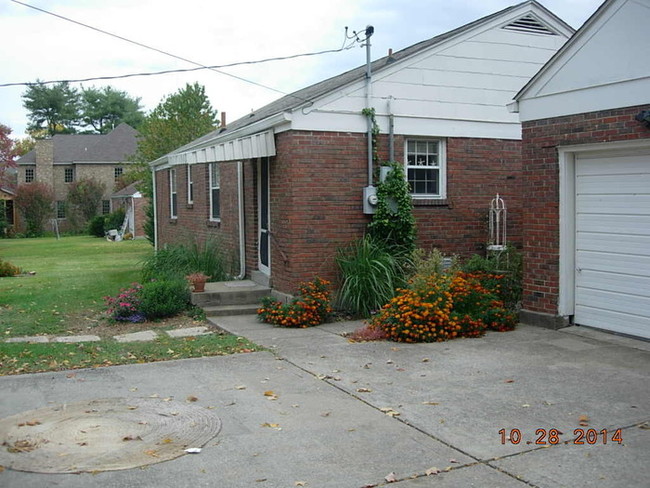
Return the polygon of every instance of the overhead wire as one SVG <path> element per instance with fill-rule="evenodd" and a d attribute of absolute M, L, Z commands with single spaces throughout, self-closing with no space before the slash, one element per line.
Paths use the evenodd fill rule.
<path fill-rule="evenodd" d="M 342 47 L 338 49 L 281 57 L 219 65 L 208 66 L 178 55 L 147 45 L 67 17 L 26 3 L 18 0 L 10 0 L 12 2 L 75 24 L 138 46 L 197 66 L 198 68 L 170 70 L 146 73 L 136 73 L 112 76 L 91 77 L 75 80 L 63 80 L 39 82 L 24 82 L 0 84 L 0 87 L 19 86 L 26 86 L 38 84 L 49 84 L 63 82 L 78 82 L 119 79 L 140 76 L 149 76 L 202 70 L 206 69 L 279 93 L 283 95 L 288 95 L 287 93 L 277 89 L 249 79 L 220 70 L 219 68 L 289 59 L 339 52 L 351 48 L 358 39 L 347 46 L 345 38 Z M 308 101 L 294 95 L 290 95 L 302 100 Z"/>

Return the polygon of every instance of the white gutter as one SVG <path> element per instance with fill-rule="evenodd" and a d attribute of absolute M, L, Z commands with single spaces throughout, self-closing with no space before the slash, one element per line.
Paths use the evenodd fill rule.
<path fill-rule="evenodd" d="M 240 268 L 240 273 L 234 278 L 237 280 L 241 280 L 245 277 L 246 271 L 245 239 L 244 218 L 243 184 L 243 165 L 242 161 L 238 161 L 237 164 L 238 190 L 239 230 L 239 246 Z"/>
<path fill-rule="evenodd" d="M 158 230 L 157 205 L 156 198 L 157 194 L 156 187 L 156 173 L 154 168 L 152 166 L 152 200 L 151 205 L 153 205 L 154 235 L 154 250 L 158 251 L 158 236 L 157 238 Z"/>

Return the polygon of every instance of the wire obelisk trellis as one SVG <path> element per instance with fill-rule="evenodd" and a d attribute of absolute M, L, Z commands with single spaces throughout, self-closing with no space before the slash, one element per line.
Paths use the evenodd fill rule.
<path fill-rule="evenodd" d="M 506 250 L 507 240 L 507 209 L 504 201 L 498 194 L 490 201 L 489 216 L 489 236 L 487 249 L 488 255 L 492 254 L 498 263 L 502 253 Z"/>

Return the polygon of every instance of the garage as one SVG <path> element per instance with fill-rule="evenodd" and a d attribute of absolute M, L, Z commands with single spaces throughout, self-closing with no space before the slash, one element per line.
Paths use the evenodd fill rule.
<path fill-rule="evenodd" d="M 626 153 L 606 151 L 575 154 L 575 233 L 574 320 L 576 324 L 590 326 L 639 337 L 650 338 L 650 148 L 645 148 Z"/>

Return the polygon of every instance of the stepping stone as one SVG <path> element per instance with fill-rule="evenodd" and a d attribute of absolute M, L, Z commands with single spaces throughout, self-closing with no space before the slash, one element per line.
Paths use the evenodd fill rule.
<path fill-rule="evenodd" d="M 212 334 L 213 332 L 208 330 L 208 327 L 202 326 L 198 327 L 186 328 L 171 330 L 167 330 L 166 332 L 169 337 L 176 338 L 199 336 Z"/>
<path fill-rule="evenodd" d="M 157 333 L 151 330 L 148 330 L 139 332 L 120 335 L 114 336 L 114 339 L 121 343 L 128 342 L 136 342 L 151 341 L 157 339 L 158 337 Z"/>
<path fill-rule="evenodd" d="M 44 336 L 24 336 L 22 337 L 14 337 L 6 339 L 5 342 L 10 343 L 22 343 L 26 342 L 39 343 L 48 343 L 49 339 Z"/>
<path fill-rule="evenodd" d="M 93 335 L 79 335 L 77 336 L 66 336 L 53 338 L 51 342 L 66 343 L 73 343 L 90 342 L 94 342 L 102 340 L 99 336 Z"/>

